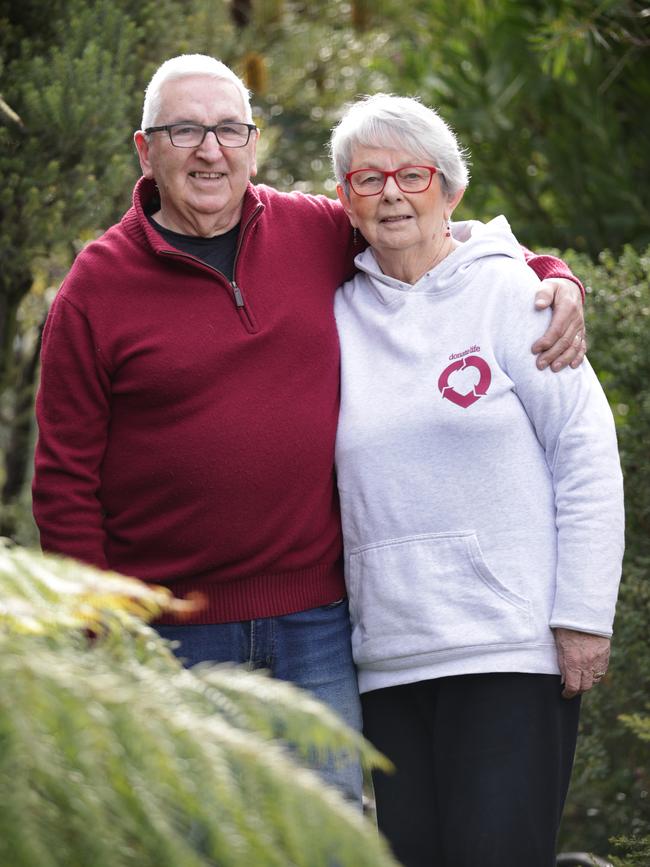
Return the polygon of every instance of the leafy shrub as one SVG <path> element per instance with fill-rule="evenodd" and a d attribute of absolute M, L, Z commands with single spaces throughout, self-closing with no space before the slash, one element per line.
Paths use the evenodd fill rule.
<path fill-rule="evenodd" d="M 0 806 L 0 863 L 17 867 L 241 867 L 338 865 L 388 867 L 395 864 L 373 826 L 282 746 L 286 740 L 301 754 L 362 754 L 366 765 L 381 761 L 376 753 L 323 706 L 291 685 L 227 666 L 184 670 L 167 645 L 144 621 L 175 605 L 167 591 L 4 543 L 0 545 Z"/>
<path fill-rule="evenodd" d="M 650 465 L 649 457 L 650 429 L 650 248 L 640 254 L 628 246 L 618 259 L 605 250 L 596 263 L 570 251 L 563 255 L 588 286 L 586 310 L 590 340 L 589 357 L 605 388 L 616 417 L 620 451 L 625 478 L 627 535 L 623 577 L 615 624 L 610 673 L 604 682 L 583 699 L 582 732 L 563 827 L 562 848 L 608 852 L 608 838 L 616 838 L 622 865 L 650 864 L 650 750 L 647 741 L 636 736 L 628 721 L 645 712 L 650 691 Z"/>

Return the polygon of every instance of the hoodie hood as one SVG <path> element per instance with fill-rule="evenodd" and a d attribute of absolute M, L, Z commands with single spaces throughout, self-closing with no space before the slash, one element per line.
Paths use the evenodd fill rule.
<path fill-rule="evenodd" d="M 425 274 L 414 284 L 406 283 L 382 272 L 370 246 L 356 257 L 355 264 L 358 270 L 367 274 L 372 287 L 383 303 L 390 303 L 396 299 L 396 293 L 413 292 L 417 293 L 436 294 L 459 288 L 470 278 L 474 266 L 482 259 L 492 256 L 505 256 L 525 262 L 522 249 L 512 232 L 508 222 L 504 216 L 498 216 L 486 224 L 476 221 L 468 221 L 451 224 L 453 237 L 461 243 L 449 256 Z"/>

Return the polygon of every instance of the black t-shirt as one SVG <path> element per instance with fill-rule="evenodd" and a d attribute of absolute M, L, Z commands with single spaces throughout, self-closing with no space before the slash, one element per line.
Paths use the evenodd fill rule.
<path fill-rule="evenodd" d="M 179 250 L 202 260 L 225 275 L 229 281 L 233 281 L 234 262 L 240 225 L 238 224 L 226 233 L 208 238 L 181 234 L 163 227 L 148 214 L 149 221 L 154 229 L 172 246 Z"/>

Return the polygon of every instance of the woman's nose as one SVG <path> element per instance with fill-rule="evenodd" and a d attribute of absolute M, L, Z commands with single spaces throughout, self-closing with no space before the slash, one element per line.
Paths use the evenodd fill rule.
<path fill-rule="evenodd" d="M 402 193 L 396 182 L 395 176 L 390 176 L 386 178 L 386 182 L 384 188 L 382 192 L 384 198 L 392 199 L 401 197 Z"/>

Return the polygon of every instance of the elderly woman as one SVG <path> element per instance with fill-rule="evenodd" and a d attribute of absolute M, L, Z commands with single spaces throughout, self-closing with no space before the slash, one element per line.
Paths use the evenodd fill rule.
<path fill-rule="evenodd" d="M 558 826 L 570 776 L 578 723 L 579 696 L 605 676 L 623 546 L 622 484 L 613 420 L 605 397 L 589 364 L 555 375 L 537 370 L 528 347 L 541 327 L 533 300 L 538 283 L 503 217 L 475 226 L 462 244 L 451 235 L 450 220 L 469 180 L 464 155 L 452 131 L 435 112 L 412 99 L 378 95 L 353 104 L 334 131 L 331 145 L 339 195 L 352 223 L 371 245 L 355 259 L 360 273 L 338 291 L 335 308 L 342 350 L 342 398 L 336 452 L 355 655 L 367 737 L 395 763 L 396 774 L 375 777 L 378 823 L 404 865 L 462 867 L 553 867 Z"/>

